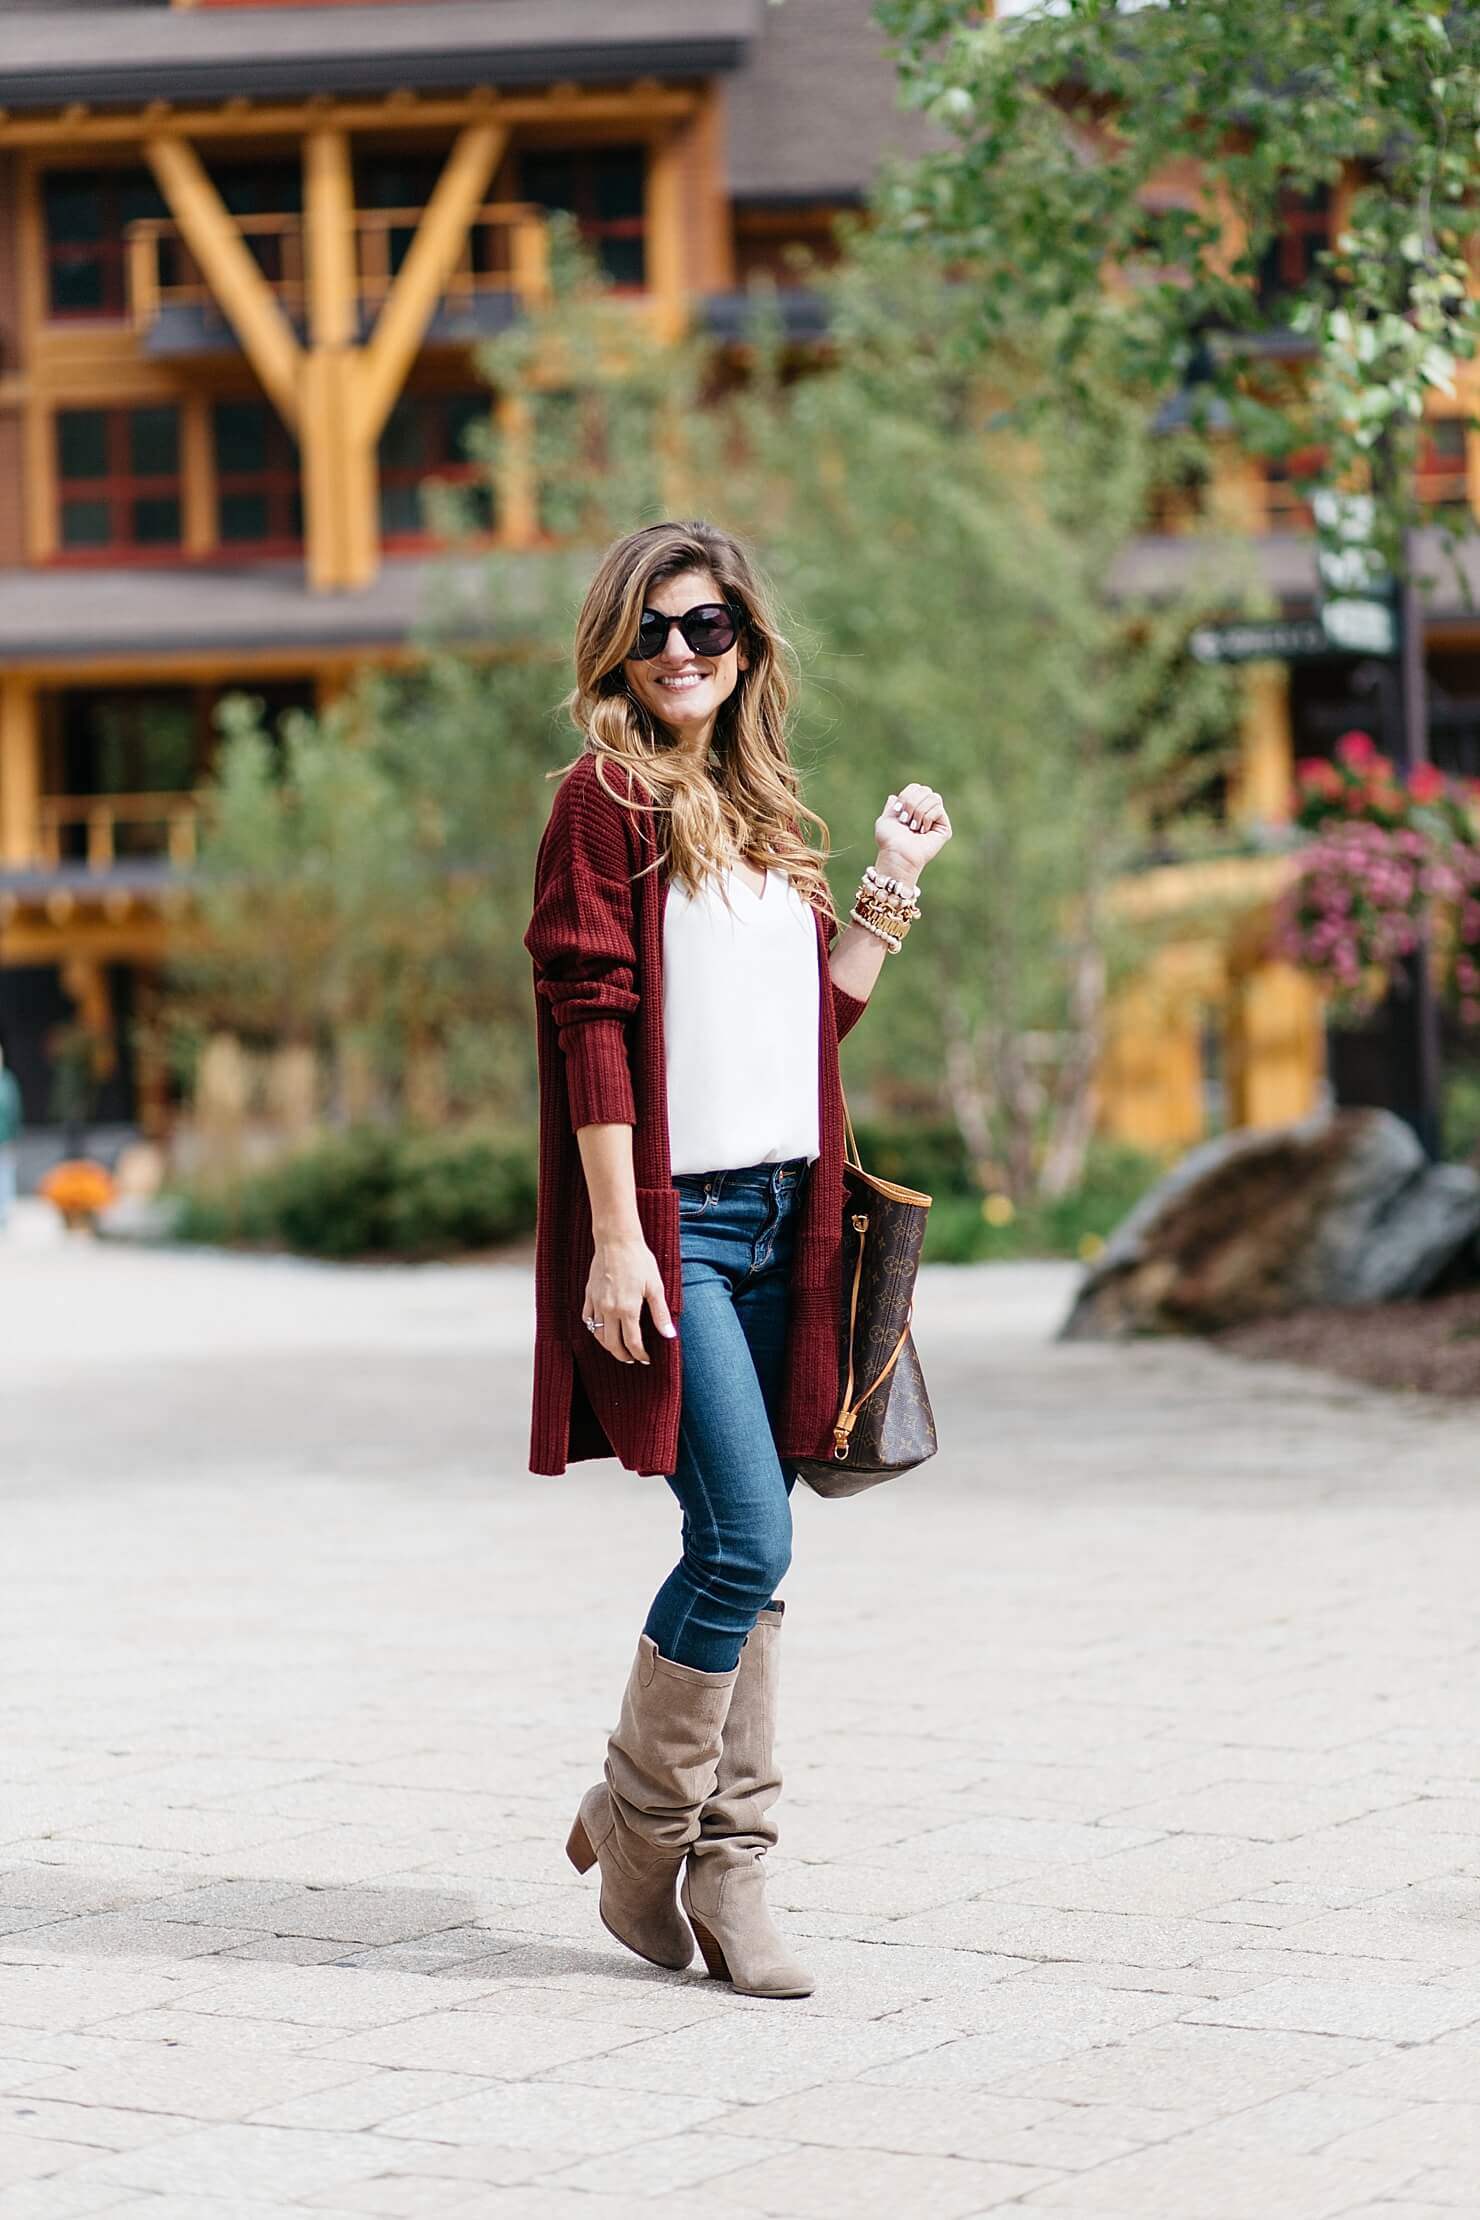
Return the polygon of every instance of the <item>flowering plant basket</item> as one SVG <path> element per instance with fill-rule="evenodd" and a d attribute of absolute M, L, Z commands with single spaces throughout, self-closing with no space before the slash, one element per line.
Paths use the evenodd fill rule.
<path fill-rule="evenodd" d="M 1299 856 L 1294 878 L 1277 908 L 1271 951 L 1300 967 L 1322 987 L 1336 1022 L 1360 1021 L 1402 977 L 1398 968 L 1427 932 L 1431 972 L 1437 989 L 1448 997 L 1464 1025 L 1480 1025 L 1480 782 L 1453 779 L 1429 764 L 1401 777 L 1364 732 L 1350 732 L 1337 743 L 1334 761 L 1306 760 L 1297 765 L 1297 824 L 1312 836 Z"/>
<path fill-rule="evenodd" d="M 40 1182 L 38 1193 L 59 1212 L 69 1229 L 91 1227 L 98 1213 L 114 1200 L 115 1188 L 111 1177 L 104 1166 L 91 1158 L 66 1159 L 52 1168 Z"/>

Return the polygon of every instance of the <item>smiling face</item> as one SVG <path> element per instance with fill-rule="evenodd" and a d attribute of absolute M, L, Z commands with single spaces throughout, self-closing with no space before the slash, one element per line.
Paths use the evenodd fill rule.
<path fill-rule="evenodd" d="M 719 656 L 703 656 L 690 648 L 678 627 L 670 625 L 666 643 L 658 655 L 648 660 L 629 658 L 622 666 L 628 690 L 684 747 L 706 748 L 719 708 L 735 689 L 740 671 L 749 666 L 740 640 Z M 671 618 L 683 615 L 697 605 L 724 602 L 724 593 L 708 570 L 689 570 L 649 587 L 643 607 Z"/>

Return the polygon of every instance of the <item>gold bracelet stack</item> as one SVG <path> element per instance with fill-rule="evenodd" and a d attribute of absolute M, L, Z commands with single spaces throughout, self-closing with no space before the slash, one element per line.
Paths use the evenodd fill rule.
<path fill-rule="evenodd" d="M 850 919 L 882 940 L 891 954 L 899 951 L 913 921 L 919 919 L 918 886 L 908 887 L 896 879 L 882 874 L 871 865 L 866 868 L 854 898 Z"/>

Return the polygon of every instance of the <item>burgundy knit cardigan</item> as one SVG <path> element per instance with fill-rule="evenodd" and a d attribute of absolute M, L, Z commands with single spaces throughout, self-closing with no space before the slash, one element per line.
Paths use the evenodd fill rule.
<path fill-rule="evenodd" d="M 540 1102 L 539 1180 L 535 1275 L 536 1324 L 530 1470 L 555 1475 L 577 1460 L 613 1455 L 638 1474 L 672 1474 L 677 1467 L 682 1370 L 682 1283 L 678 1196 L 671 1177 L 662 1010 L 662 952 L 666 873 L 643 870 L 657 852 L 650 819 L 605 791 L 589 753 L 561 781 L 537 857 L 532 921 L 524 938 L 534 966 Z M 826 1457 L 839 1399 L 843 1120 L 837 1044 L 866 1007 L 831 981 L 828 959 L 833 927 L 816 908 L 819 969 L 819 1153 L 804 1187 L 789 1286 L 788 1335 L 776 1439 L 782 1456 Z M 580 1321 L 595 1241 L 576 1130 L 589 1123 L 632 1123 L 637 1209 L 644 1236 L 657 1261 L 679 1337 L 668 1341 L 643 1317 L 650 1366 L 621 1364 L 598 1345 Z"/>

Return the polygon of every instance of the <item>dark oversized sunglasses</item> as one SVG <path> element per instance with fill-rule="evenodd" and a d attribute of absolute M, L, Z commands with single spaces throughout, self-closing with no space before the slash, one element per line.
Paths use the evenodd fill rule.
<path fill-rule="evenodd" d="M 675 617 L 645 608 L 640 619 L 637 642 L 631 653 L 635 660 L 652 660 L 665 649 L 671 628 L 676 624 L 688 648 L 695 654 L 711 657 L 725 653 L 735 644 L 738 630 L 735 614 L 726 603 L 698 604 Z"/>

